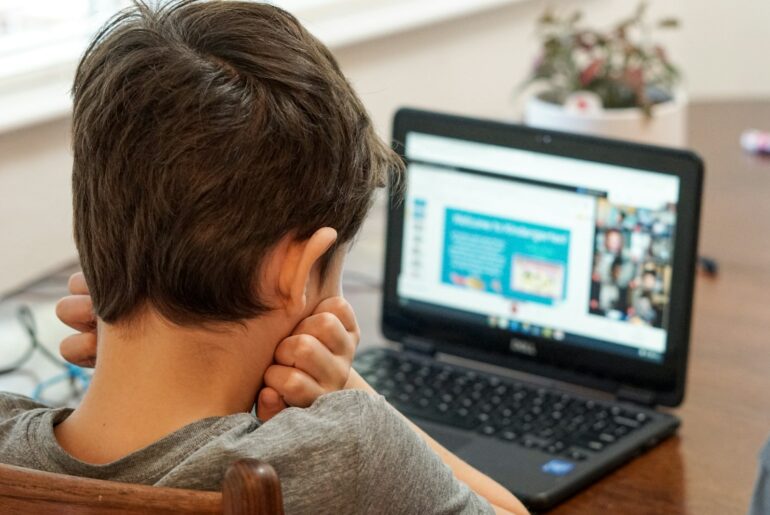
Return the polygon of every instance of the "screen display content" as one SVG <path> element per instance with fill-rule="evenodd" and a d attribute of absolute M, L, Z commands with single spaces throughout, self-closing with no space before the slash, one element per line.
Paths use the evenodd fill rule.
<path fill-rule="evenodd" d="M 666 349 L 669 304 L 679 182 L 677 176 L 413 132 L 407 135 L 405 153 L 408 164 L 401 263 L 397 290 L 400 303 L 409 309 L 458 316 L 517 335 L 527 335 L 658 362 L 663 360 Z"/>

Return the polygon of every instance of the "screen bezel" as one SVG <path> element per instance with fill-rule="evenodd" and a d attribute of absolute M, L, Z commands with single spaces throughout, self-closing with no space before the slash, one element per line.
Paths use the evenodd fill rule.
<path fill-rule="evenodd" d="M 400 341 L 410 338 L 428 341 L 439 351 L 615 392 L 622 386 L 652 392 L 652 403 L 670 406 L 679 405 L 683 399 L 689 341 L 704 163 L 692 152 L 564 133 L 499 122 L 405 108 L 398 111 L 394 119 L 393 147 L 408 164 L 404 145 L 408 132 L 415 132 L 645 170 L 677 176 L 680 182 L 674 249 L 667 349 L 662 362 L 657 363 L 530 336 L 516 335 L 518 339 L 532 343 L 533 355 L 512 354 L 508 349 L 512 336 L 510 332 L 425 313 L 417 314 L 399 304 L 397 286 L 401 263 L 404 210 L 400 188 L 391 187 L 389 192 L 384 291 L 381 322 L 383 334 L 391 340 Z"/>

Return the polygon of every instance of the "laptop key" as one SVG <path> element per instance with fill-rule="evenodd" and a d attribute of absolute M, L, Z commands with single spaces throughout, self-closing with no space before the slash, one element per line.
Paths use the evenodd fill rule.
<path fill-rule="evenodd" d="M 487 424 L 480 427 L 479 430 L 482 434 L 489 436 L 491 436 L 497 433 L 498 429 L 493 425 Z"/>
<path fill-rule="evenodd" d="M 606 444 L 613 443 L 617 440 L 616 439 L 612 434 L 606 433 L 603 433 L 599 434 L 598 439 L 605 443 Z"/>
<path fill-rule="evenodd" d="M 588 455 L 584 452 L 579 450 L 573 449 L 572 449 L 565 453 L 567 457 L 575 461 L 583 461 L 587 459 Z"/>
<path fill-rule="evenodd" d="M 630 419 L 625 417 L 618 416 L 613 419 L 616 424 L 622 425 L 634 429 L 638 428 L 640 424 L 635 420 Z"/>
<path fill-rule="evenodd" d="M 532 435 L 525 435 L 521 440 L 521 445 L 526 448 L 535 449 L 540 449 L 548 445 L 550 442 Z"/>
<path fill-rule="evenodd" d="M 482 403 L 479 407 L 480 410 L 486 413 L 490 413 L 495 410 L 495 405 L 491 403 Z"/>
<path fill-rule="evenodd" d="M 507 385 L 502 384 L 495 387 L 494 391 L 497 395 L 504 396 L 509 392 L 509 389 Z"/>
<path fill-rule="evenodd" d="M 518 433 L 512 430 L 508 429 L 504 429 L 499 433 L 499 437 L 504 440 L 511 441 L 515 441 L 518 437 Z"/>
<path fill-rule="evenodd" d="M 545 451 L 551 454 L 557 454 L 565 449 L 566 445 L 563 441 L 555 441 L 545 447 Z"/>
<path fill-rule="evenodd" d="M 602 442 L 595 440 L 584 440 L 582 441 L 575 442 L 575 445 L 582 448 L 596 452 L 603 450 L 605 446 Z"/>
<path fill-rule="evenodd" d="M 456 410 L 456 413 L 457 417 L 461 418 L 465 418 L 470 416 L 470 410 L 465 407 L 461 407 Z"/>
<path fill-rule="evenodd" d="M 512 419 L 505 417 L 493 417 L 493 421 L 497 426 L 502 427 L 508 427 L 512 425 L 513 421 Z"/>

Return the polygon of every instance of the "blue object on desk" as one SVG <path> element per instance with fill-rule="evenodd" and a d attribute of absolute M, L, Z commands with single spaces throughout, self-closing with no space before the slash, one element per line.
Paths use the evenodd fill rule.
<path fill-rule="evenodd" d="M 91 376 L 83 371 L 83 369 L 75 365 L 69 364 L 65 364 L 65 372 L 64 372 L 44 381 L 41 381 L 36 387 L 33 393 L 33 399 L 37 401 L 42 401 L 42 394 L 45 389 L 49 387 L 64 381 L 69 381 L 71 384 L 79 382 L 83 390 L 87 389 L 90 383 Z"/>

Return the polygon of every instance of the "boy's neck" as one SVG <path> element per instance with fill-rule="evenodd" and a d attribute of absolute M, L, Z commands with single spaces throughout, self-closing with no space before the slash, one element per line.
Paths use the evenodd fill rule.
<path fill-rule="evenodd" d="M 91 384 L 80 406 L 64 421 L 55 428 L 56 437 L 64 449 L 77 458 L 90 463 L 108 463 L 139 449 L 188 424 L 209 417 L 222 416 L 251 410 L 265 371 L 271 362 L 275 347 L 286 329 L 264 317 L 229 330 L 218 332 L 184 328 L 169 324 L 156 314 L 150 312 L 127 328 L 100 324 L 97 363 Z"/>

